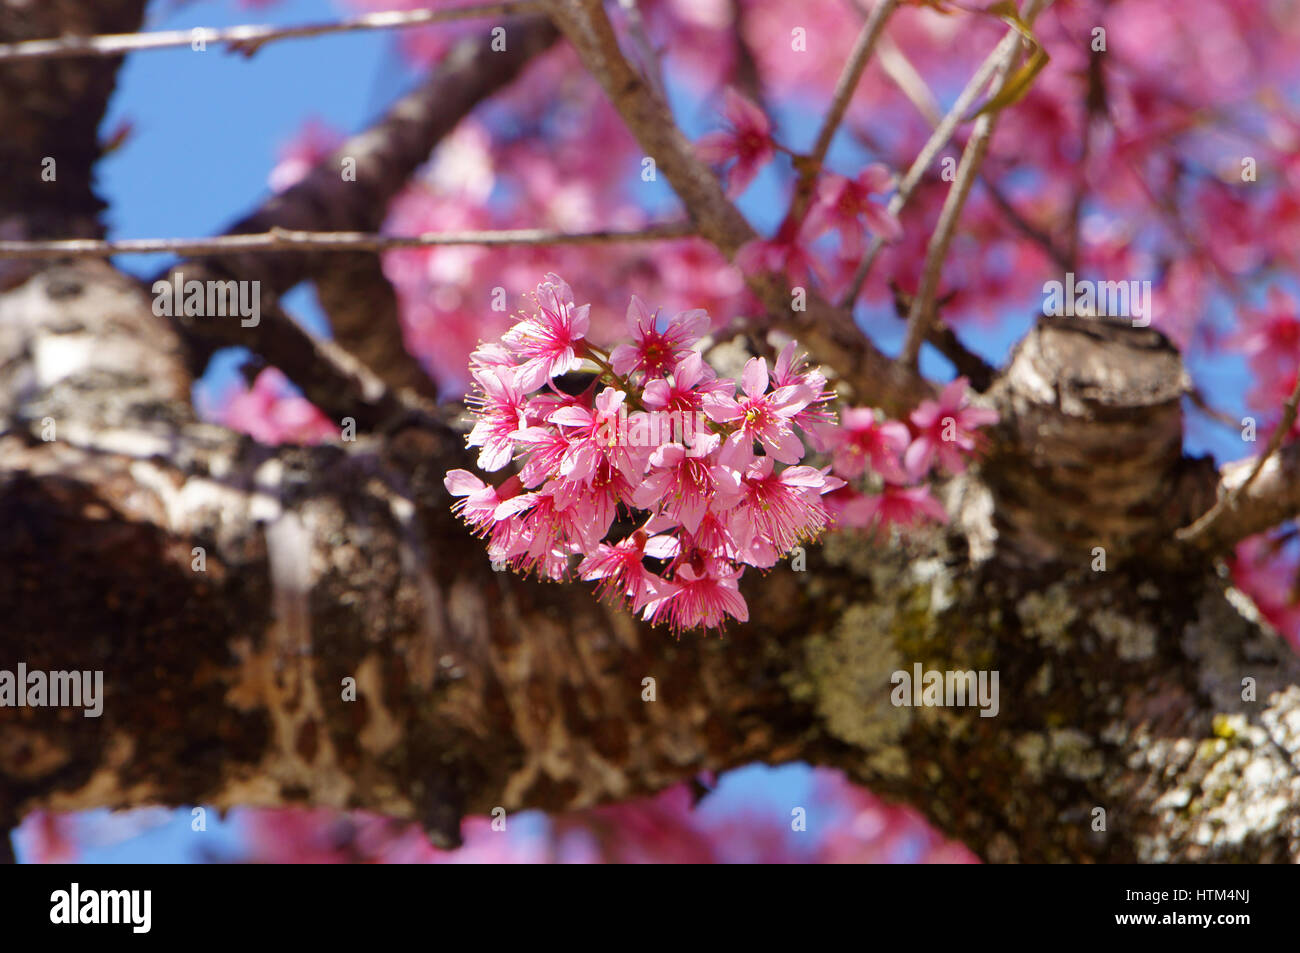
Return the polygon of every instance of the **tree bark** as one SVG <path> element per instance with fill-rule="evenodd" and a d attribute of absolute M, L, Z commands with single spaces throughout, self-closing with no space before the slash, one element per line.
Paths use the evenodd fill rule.
<path fill-rule="evenodd" d="M 416 427 L 342 446 L 268 448 L 191 419 L 180 348 L 150 314 L 147 297 L 103 263 L 55 265 L 0 298 L 7 402 L 0 458 L 0 604 L 6 617 L 6 657 L 36 670 L 104 670 L 104 715 L 91 720 L 74 710 L 0 708 L 0 792 L 11 819 L 38 807 L 64 810 L 149 804 L 273 805 L 303 803 L 372 810 L 422 822 L 438 843 L 452 844 L 464 813 L 575 808 L 657 790 L 706 770 L 799 759 L 839 767 L 885 796 L 907 800 L 989 860 L 1289 860 L 1300 852 L 1300 672 L 1293 656 L 1203 558 L 1181 566 L 1139 552 L 1096 573 L 1072 546 L 1033 562 L 996 527 L 996 495 L 985 481 L 1001 458 L 949 486 L 953 528 L 884 542 L 837 534 L 810 552 L 807 573 L 781 568 L 748 584 L 754 622 L 720 639 L 672 639 L 594 601 L 587 587 L 540 584 L 493 572 L 480 545 L 453 521 L 440 475 L 466 460 L 453 434 Z M 999 671 L 998 716 L 983 719 L 975 708 L 895 707 L 891 675 L 923 669 Z M 1257 702 L 1242 701 L 1242 678 L 1255 678 Z M 57 440 L 39 439 L 47 418 L 56 421 Z M 1106 810 L 1106 831 L 1093 831 L 1095 808 Z M 356 679 L 356 701 L 344 700 L 345 678 Z M 195 546 L 206 553 L 205 571 L 194 571 Z M 643 700 L 645 678 L 654 678 L 655 701 Z"/>

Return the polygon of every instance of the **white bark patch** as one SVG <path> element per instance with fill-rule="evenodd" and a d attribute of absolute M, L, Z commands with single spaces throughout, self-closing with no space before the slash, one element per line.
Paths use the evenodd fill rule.
<path fill-rule="evenodd" d="M 95 337 L 87 334 L 67 334 L 59 335 L 47 334 L 38 336 L 32 344 L 37 387 L 48 388 L 66 378 L 75 376 L 91 366 L 98 343 Z"/>

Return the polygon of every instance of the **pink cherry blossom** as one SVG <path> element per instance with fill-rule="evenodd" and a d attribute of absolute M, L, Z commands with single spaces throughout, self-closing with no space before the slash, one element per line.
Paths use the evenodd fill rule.
<path fill-rule="evenodd" d="M 268 186 L 275 192 L 284 192 L 299 182 L 344 141 L 342 134 L 317 118 L 306 122 L 295 137 L 280 150 L 279 160 L 268 175 Z"/>
<path fill-rule="evenodd" d="M 819 451 L 827 451 L 835 434 L 835 412 L 829 408 L 837 395 L 828 387 L 826 376 L 817 368 L 808 366 L 806 355 L 798 351 L 796 341 L 789 341 L 779 354 L 772 373 L 772 379 L 774 390 L 787 386 L 802 385 L 814 395 L 810 403 L 793 418 L 793 422 L 804 432 L 813 448 Z"/>
<path fill-rule="evenodd" d="M 908 481 L 901 464 L 901 459 L 910 442 L 910 432 L 906 425 L 896 421 L 880 420 L 876 411 L 869 408 L 848 408 L 841 415 L 841 424 L 835 436 L 834 472 L 851 480 L 862 475 L 868 466 L 887 481 L 901 484 Z"/>
<path fill-rule="evenodd" d="M 657 328 L 658 313 L 652 313 L 639 298 L 634 295 L 628 308 L 627 317 L 628 329 L 634 343 L 620 345 L 611 352 L 610 363 L 616 373 L 626 375 L 634 371 L 643 371 L 648 377 L 662 378 L 681 360 L 691 353 L 691 347 L 709 327 L 709 315 L 700 309 L 680 313 L 668 321 L 662 331 Z"/>
<path fill-rule="evenodd" d="M 819 536 L 831 519 L 820 498 L 822 494 L 843 486 L 843 481 L 827 476 L 827 472 L 808 466 L 789 467 L 775 472 L 773 457 L 761 457 L 747 468 L 740 483 L 740 503 L 730 510 L 729 523 L 733 537 L 743 553 L 749 550 L 756 535 L 771 543 L 778 552 L 785 552 L 801 542 Z"/>
<path fill-rule="evenodd" d="M 743 572 L 722 560 L 699 557 L 678 566 L 673 582 L 666 586 L 666 590 L 646 604 L 643 617 L 654 623 L 666 621 L 675 634 L 690 628 L 723 629 L 728 616 L 744 623 L 749 620 L 748 607 L 739 591 L 738 580 Z"/>
<path fill-rule="evenodd" d="M 902 229 L 896 217 L 883 205 L 873 201 L 872 197 L 887 191 L 892 186 L 892 175 L 882 164 L 874 164 L 867 167 L 854 180 L 831 174 L 822 178 L 818 184 L 817 201 L 809 213 L 806 227 L 814 237 L 832 229 L 840 233 L 842 255 L 856 259 L 863 251 L 862 234 L 863 222 L 868 230 L 888 241 L 896 241 L 902 236 Z"/>
<path fill-rule="evenodd" d="M 724 95 L 724 115 L 729 127 L 726 131 L 714 132 L 701 137 L 696 144 L 697 153 L 706 161 L 720 165 L 734 160 L 727 177 L 727 191 L 732 198 L 743 193 L 760 169 L 773 158 L 775 152 L 771 137 L 771 124 L 761 108 L 729 86 Z"/>
<path fill-rule="evenodd" d="M 559 475 L 569 481 L 589 483 L 601 458 L 606 459 L 631 482 L 638 482 L 643 475 L 648 449 L 628 445 L 625 426 L 619 415 L 625 412 L 626 393 L 608 386 L 596 397 L 594 407 L 589 408 L 576 404 L 558 408 L 546 420 L 560 427 L 570 445 L 560 461 Z"/>
<path fill-rule="evenodd" d="M 887 529 L 892 526 L 904 528 L 913 527 L 927 521 L 946 523 L 949 517 L 942 505 L 932 497 L 927 486 L 903 487 L 887 484 L 880 494 L 855 495 L 837 507 L 839 521 L 842 525 L 850 527 Z"/>
<path fill-rule="evenodd" d="M 711 367 L 704 363 L 703 358 L 698 352 L 692 351 L 677 363 L 669 377 L 648 381 L 641 400 L 648 409 L 671 412 L 697 412 L 702 410 L 704 397 L 711 392 L 723 392 L 734 393 L 734 384 L 719 380 Z"/>
<path fill-rule="evenodd" d="M 525 396 L 517 382 L 517 369 L 502 366 L 483 368 L 472 373 L 478 389 L 465 401 L 476 412 L 477 421 L 467 440 L 467 446 L 482 447 L 477 464 L 486 471 L 493 472 L 505 466 L 514 454 L 514 434 L 525 426 Z"/>
<path fill-rule="evenodd" d="M 578 575 L 585 581 L 600 580 L 596 591 L 601 595 L 611 594 L 631 600 L 632 612 L 639 612 L 648 601 L 659 596 L 666 585 L 662 578 L 645 567 L 644 558 L 648 556 L 659 559 L 667 559 L 677 555 L 678 543 L 674 537 L 661 535 L 650 537 L 641 529 L 624 539 L 613 545 L 602 543 L 578 566 Z"/>
<path fill-rule="evenodd" d="M 212 415 L 226 426 L 247 433 L 255 439 L 268 444 L 290 443 L 313 444 L 338 436 L 338 426 L 298 393 L 279 369 L 269 366 L 259 372 L 251 387 L 244 389 L 231 389 L 223 398 L 223 407 Z"/>
<path fill-rule="evenodd" d="M 783 463 L 797 463 L 804 455 L 804 448 L 791 427 L 791 420 L 813 400 L 814 394 L 803 384 L 787 385 L 767 394 L 769 379 L 766 358 L 756 357 L 746 363 L 742 376 L 743 398 L 738 400 L 720 391 L 707 394 L 703 402 L 704 411 L 712 419 L 721 423 L 738 422 L 738 428 L 727 441 L 738 455 L 735 461 L 743 466 L 753 459 L 753 441 L 760 442 L 768 454 Z"/>
<path fill-rule="evenodd" d="M 735 471 L 717 464 L 717 453 L 710 453 L 721 443 L 717 435 L 710 435 L 699 445 L 706 455 L 693 455 L 682 445 L 670 444 L 656 448 L 650 459 L 651 471 L 633 496 L 633 503 L 644 509 L 659 509 L 664 515 L 681 524 L 690 533 L 696 533 L 706 513 L 712 506 L 718 512 L 723 511 L 738 498 L 738 477 Z"/>
<path fill-rule="evenodd" d="M 517 385 L 526 393 L 537 389 L 550 379 L 578 368 L 582 360 L 575 350 L 588 330 L 590 305 L 575 306 L 572 292 L 568 284 L 553 274 L 549 274 L 538 286 L 535 294 L 537 310 L 513 327 L 503 338 L 504 343 L 522 363 L 517 372 Z"/>
<path fill-rule="evenodd" d="M 808 284 L 813 276 L 825 281 L 828 277 L 807 245 L 809 237 L 802 229 L 802 223 L 787 219 L 773 237 L 755 239 L 742 246 L 736 254 L 735 263 L 745 274 L 754 275 L 772 273 L 784 275 L 791 281 L 803 285 Z"/>
<path fill-rule="evenodd" d="M 904 467 L 913 480 L 927 473 L 936 460 L 950 473 L 959 473 L 965 470 L 964 454 L 973 451 L 976 446 L 975 428 L 997 422 L 998 414 L 992 409 L 967 405 L 968 380 L 960 376 L 944 388 L 938 401 L 926 400 L 909 416 L 915 435 L 904 455 Z"/>
<path fill-rule="evenodd" d="M 910 473 L 900 462 L 942 426 L 941 414 L 952 417 L 954 453 L 974 450 L 973 428 L 991 421 L 991 412 L 966 406 L 965 380 L 955 382 L 912 414 L 915 440 L 901 423 L 881 420 L 869 409 L 850 410 L 841 428 L 832 409 L 837 398 L 820 369 L 809 366 L 792 341 L 783 348 L 770 375 L 766 358 L 754 356 L 745 365 L 738 381 L 720 378 L 691 345 L 706 316 L 686 311 L 661 331 L 650 308 L 634 298 L 627 329 L 634 343 L 617 342 L 618 369 L 599 347 L 581 344 L 597 369 L 596 379 L 578 395 L 552 387 L 531 394 L 518 382 L 524 368 L 514 361 L 552 360 L 521 345 L 538 339 L 536 315 L 523 316 L 496 342 L 482 342 L 469 359 L 476 390 L 468 403 L 475 419 L 468 444 L 480 447 L 480 467 L 486 471 L 514 469 L 496 489 L 463 469 L 450 472 L 445 481 L 455 511 L 477 535 L 488 537 L 488 556 L 514 571 L 560 581 L 575 576 L 596 584 L 599 595 L 626 603 L 653 624 L 667 624 L 674 632 L 721 629 L 728 619 L 746 620 L 748 610 L 737 584 L 747 567 L 769 569 L 801 543 L 816 539 L 835 522 L 846 528 L 905 527 L 947 517 L 926 486 L 898 486 Z M 542 312 L 562 319 L 573 297 L 566 284 L 551 274 L 538 293 Z M 887 481 L 882 493 L 867 496 L 841 479 L 862 480 L 868 468 Z M 690 421 L 694 426 L 662 430 L 662 417 Z M 801 463 L 808 451 L 804 437 L 822 459 Z M 627 519 L 640 527 L 628 535 Z"/>

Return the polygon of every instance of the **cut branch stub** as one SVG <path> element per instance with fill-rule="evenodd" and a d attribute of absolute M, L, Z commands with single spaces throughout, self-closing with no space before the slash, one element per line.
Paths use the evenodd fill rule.
<path fill-rule="evenodd" d="M 1177 351 L 1160 332 L 1097 318 L 1043 318 L 1017 349 L 1006 373 L 991 394 L 1001 414 L 996 456 L 989 461 L 985 476 L 997 502 L 999 542 L 1011 552 L 1031 561 L 1078 558 L 1102 546 L 1109 558 L 1121 557 L 1163 539 L 1173 512 L 1182 464 L 1182 416 L 1180 399 L 1189 382 Z"/>

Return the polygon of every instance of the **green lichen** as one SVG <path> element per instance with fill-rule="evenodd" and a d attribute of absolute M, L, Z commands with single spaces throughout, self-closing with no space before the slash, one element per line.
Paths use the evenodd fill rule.
<path fill-rule="evenodd" d="M 807 643 L 807 670 L 814 689 L 816 707 L 833 735 L 866 751 L 873 767 L 898 776 L 906 773 L 906 759 L 900 748 L 896 754 L 888 753 L 904 735 L 911 723 L 912 709 L 891 704 L 891 674 L 909 666 L 893 641 L 900 617 L 888 603 L 850 606 L 831 634 L 812 636 Z"/>

